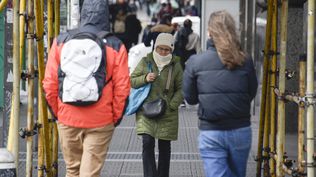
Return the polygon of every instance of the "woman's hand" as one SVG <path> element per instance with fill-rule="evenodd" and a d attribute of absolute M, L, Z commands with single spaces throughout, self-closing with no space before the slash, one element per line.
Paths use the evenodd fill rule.
<path fill-rule="evenodd" d="M 146 81 L 149 82 L 153 82 L 156 78 L 156 74 L 154 73 L 148 73 L 146 77 Z"/>

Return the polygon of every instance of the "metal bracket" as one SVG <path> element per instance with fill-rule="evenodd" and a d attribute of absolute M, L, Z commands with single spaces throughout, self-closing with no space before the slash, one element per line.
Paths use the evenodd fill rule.
<path fill-rule="evenodd" d="M 23 12 L 25 13 L 19 13 L 19 16 L 23 16 L 25 19 L 26 22 L 27 20 L 27 15 L 28 17 L 27 12 Z"/>
<path fill-rule="evenodd" d="M 36 34 L 32 33 L 27 33 L 26 36 L 27 39 L 36 39 Z"/>
<path fill-rule="evenodd" d="M 291 160 L 287 159 L 287 156 L 284 156 L 284 160 L 283 164 L 288 168 L 294 167 L 293 166 L 295 161 L 293 160 Z"/>
<path fill-rule="evenodd" d="M 305 104 L 306 102 L 305 106 L 311 106 L 316 104 L 316 95 L 314 94 L 306 94 L 304 98 Z"/>
<path fill-rule="evenodd" d="M 301 163 L 305 166 L 303 167 L 308 167 L 315 168 L 316 166 L 316 162 L 308 163 L 306 161 Z"/>
<path fill-rule="evenodd" d="M 36 70 L 35 69 L 33 74 L 29 74 L 28 70 L 23 70 L 21 73 L 21 79 L 25 81 L 28 79 L 33 79 L 37 77 L 38 77 L 38 71 Z"/>
<path fill-rule="evenodd" d="M 296 71 L 292 71 L 287 69 L 285 71 L 285 75 L 287 79 L 288 80 L 292 79 L 296 74 Z"/>
<path fill-rule="evenodd" d="M 274 92 L 277 96 L 277 99 L 280 100 L 287 101 L 285 97 L 285 94 L 281 94 L 278 88 L 274 88 Z"/>
<path fill-rule="evenodd" d="M 39 128 L 43 127 L 40 125 L 42 124 L 35 123 L 33 129 L 34 130 L 28 131 L 27 128 L 20 128 L 19 133 L 20 137 L 24 139 L 24 138 L 36 135 L 38 132 Z"/>
<path fill-rule="evenodd" d="M 57 120 L 58 119 L 52 118 L 50 119 L 48 119 L 48 123 L 55 123 Z"/>
<path fill-rule="evenodd" d="M 34 40 L 35 38 L 37 42 L 43 40 L 43 36 L 45 35 L 43 32 L 43 35 L 41 37 L 36 34 L 34 34 Z"/>
<path fill-rule="evenodd" d="M 291 169 L 292 174 L 290 175 L 293 177 L 298 177 L 307 176 L 307 173 L 300 172 L 297 168 L 292 168 L 294 169 Z"/>
<path fill-rule="evenodd" d="M 270 50 L 266 53 L 263 49 L 262 51 L 263 55 L 266 56 L 274 56 L 274 55 L 278 56 L 280 53 L 281 52 L 277 52 Z"/>
<path fill-rule="evenodd" d="M 287 80 L 289 80 L 293 78 L 294 78 L 295 74 L 296 76 L 296 71 L 294 71 L 286 69 L 285 72 L 285 76 Z M 279 68 L 277 68 L 278 69 L 274 72 L 278 75 L 279 75 Z M 271 70 L 270 72 L 272 72 Z"/>
<path fill-rule="evenodd" d="M 277 97 L 279 100 L 292 101 L 298 104 L 299 106 L 304 107 L 314 105 L 316 104 L 316 95 L 314 94 L 307 94 L 304 96 L 303 97 L 299 96 L 298 97 L 298 93 L 292 92 L 293 93 L 287 92 L 286 92 L 283 94 L 281 94 L 277 87 L 276 89 L 275 87 L 274 91 L 277 96 Z"/>
<path fill-rule="evenodd" d="M 295 95 L 294 102 L 303 107 L 307 107 L 313 105 L 315 105 L 316 103 L 316 98 L 315 94 L 309 94 L 311 95 L 306 95 L 303 97 L 296 96 Z"/>
<path fill-rule="evenodd" d="M 52 168 L 57 169 L 58 169 L 58 162 L 54 162 L 52 165 Z"/>
<path fill-rule="evenodd" d="M 39 171 L 47 172 L 47 169 L 45 165 L 43 165 L 39 167 L 37 166 L 34 168 L 37 169 Z"/>

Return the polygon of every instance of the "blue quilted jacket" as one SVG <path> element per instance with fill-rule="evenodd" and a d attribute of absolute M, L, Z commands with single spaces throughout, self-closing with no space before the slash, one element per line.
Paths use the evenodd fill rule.
<path fill-rule="evenodd" d="M 227 69 L 221 62 L 215 47 L 212 42 L 207 51 L 198 55 L 192 55 L 186 64 L 183 79 L 183 94 L 186 101 L 190 104 L 195 104 L 199 103 L 198 113 L 199 121 L 199 128 L 202 130 L 226 130 L 250 126 L 250 114 L 251 100 L 255 97 L 258 85 L 255 71 L 252 59 L 248 57 L 245 61 L 244 65 L 233 70 Z"/>

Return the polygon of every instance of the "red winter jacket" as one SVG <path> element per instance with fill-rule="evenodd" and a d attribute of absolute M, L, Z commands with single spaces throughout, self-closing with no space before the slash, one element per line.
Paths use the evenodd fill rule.
<path fill-rule="evenodd" d="M 107 83 L 102 92 L 102 95 L 100 99 L 97 103 L 87 106 L 75 106 L 63 103 L 58 96 L 58 68 L 60 64 L 60 55 L 63 44 L 57 44 L 57 40 L 55 39 L 50 50 L 46 67 L 45 76 L 43 82 L 43 86 L 48 104 L 59 121 L 65 125 L 81 128 L 95 128 L 118 122 L 123 117 L 123 113 L 130 90 L 130 83 L 128 67 L 128 59 L 126 50 L 123 43 L 113 36 L 107 37 L 106 50 L 106 80 L 112 79 Z"/>

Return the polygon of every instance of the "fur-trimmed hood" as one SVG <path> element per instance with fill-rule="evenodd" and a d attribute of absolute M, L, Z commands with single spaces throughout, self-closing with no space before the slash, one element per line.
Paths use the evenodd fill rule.
<path fill-rule="evenodd" d="M 174 30 L 175 29 L 171 26 L 164 24 L 159 24 L 155 25 L 155 26 L 151 28 L 151 32 L 159 32 L 168 33 L 172 33 Z"/>

